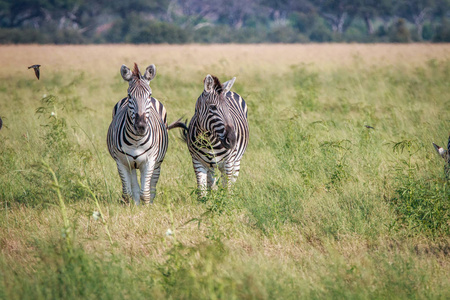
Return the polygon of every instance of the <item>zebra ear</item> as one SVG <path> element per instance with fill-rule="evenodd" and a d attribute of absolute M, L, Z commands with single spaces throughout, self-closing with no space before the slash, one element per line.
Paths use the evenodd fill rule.
<path fill-rule="evenodd" d="M 127 66 L 123 65 L 122 64 L 120 71 L 122 78 L 126 81 L 130 81 L 132 77 L 132 73 L 130 69 Z"/>
<path fill-rule="evenodd" d="M 214 86 L 214 80 L 210 74 L 209 74 L 205 77 L 204 82 L 204 90 L 207 92 L 211 92 Z"/>
<path fill-rule="evenodd" d="M 154 64 L 152 64 L 147 67 L 143 77 L 144 77 L 145 80 L 150 81 L 156 76 L 156 68 Z"/>
<path fill-rule="evenodd" d="M 447 152 L 447 151 L 443 149 L 443 148 L 439 146 L 434 143 L 433 144 L 433 145 L 438 154 L 442 157 L 445 158 L 445 156 Z"/>
<path fill-rule="evenodd" d="M 233 77 L 231 80 L 227 81 L 224 83 L 222 85 L 223 92 L 225 93 L 229 91 L 230 91 L 230 90 L 234 83 L 236 79 L 236 77 Z"/>

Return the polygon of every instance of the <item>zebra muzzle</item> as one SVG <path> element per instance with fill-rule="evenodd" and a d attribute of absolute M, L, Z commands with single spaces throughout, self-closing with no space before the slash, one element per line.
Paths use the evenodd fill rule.
<path fill-rule="evenodd" d="M 227 125 L 225 129 L 225 134 L 220 138 L 219 139 L 221 143 L 226 149 L 233 149 L 236 143 L 236 135 L 233 127 Z"/>
<path fill-rule="evenodd" d="M 135 123 L 134 127 L 137 134 L 139 135 L 143 135 L 146 133 L 147 127 L 147 123 L 145 114 L 141 114 L 143 115 L 136 115 Z"/>

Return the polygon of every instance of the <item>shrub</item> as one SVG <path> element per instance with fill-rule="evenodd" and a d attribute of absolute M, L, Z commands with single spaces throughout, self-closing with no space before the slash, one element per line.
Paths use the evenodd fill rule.
<path fill-rule="evenodd" d="M 450 42 L 450 23 L 447 18 L 443 18 L 443 20 L 441 24 L 437 27 L 435 34 L 432 39 L 433 42 Z"/>
<path fill-rule="evenodd" d="M 131 35 L 130 41 L 137 44 L 146 43 L 155 44 L 160 43 L 179 44 L 188 42 L 190 39 L 188 33 L 183 29 L 175 25 L 167 23 L 161 22 L 153 22 L 143 28 L 136 33 Z"/>
<path fill-rule="evenodd" d="M 406 21 L 405 20 L 400 18 L 390 27 L 388 31 L 389 41 L 395 43 L 406 43 L 411 42 L 411 35 L 406 25 Z"/>

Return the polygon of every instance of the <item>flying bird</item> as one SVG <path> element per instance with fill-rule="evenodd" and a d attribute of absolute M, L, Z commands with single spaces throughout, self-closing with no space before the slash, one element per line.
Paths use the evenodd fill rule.
<path fill-rule="evenodd" d="M 29 66 L 28 69 L 29 69 L 33 68 L 36 76 L 39 81 L 40 76 L 40 72 L 39 67 L 42 65 L 37 64 L 35 65 Z"/>
<path fill-rule="evenodd" d="M 369 129 L 373 129 L 375 128 L 369 125 L 363 125 L 367 128 Z"/>

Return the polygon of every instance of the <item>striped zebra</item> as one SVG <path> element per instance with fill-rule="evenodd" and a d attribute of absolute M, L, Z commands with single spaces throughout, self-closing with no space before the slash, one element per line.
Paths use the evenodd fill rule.
<path fill-rule="evenodd" d="M 153 64 L 147 67 L 143 76 L 135 62 L 133 72 L 123 64 L 120 70 L 123 79 L 129 83 L 128 96 L 117 103 L 113 110 L 113 118 L 108 130 L 107 143 L 109 152 L 116 162 L 119 174 L 122 181 L 123 192 L 122 196 L 125 203 L 129 203 L 131 197 L 137 206 L 141 200 L 145 203 L 152 203 L 156 193 L 156 187 L 160 174 L 160 168 L 166 153 L 168 145 L 168 137 L 166 115 L 166 110 L 160 102 L 151 96 L 152 91 L 148 83 L 156 76 L 156 69 Z M 139 187 L 136 169 L 140 170 L 141 187 Z"/>
<path fill-rule="evenodd" d="M 176 121 L 170 125 L 169 129 L 177 127 L 183 128 L 183 134 L 191 155 L 197 182 L 200 197 L 206 196 L 208 189 L 216 187 L 215 169 L 217 166 L 222 175 L 223 186 L 229 189 L 238 177 L 240 169 L 240 162 L 248 144 L 249 134 L 247 115 L 247 107 L 243 98 L 230 90 L 235 81 L 236 77 L 222 84 L 216 76 L 207 75 L 204 81 L 204 90 L 196 102 L 195 111 L 188 128 L 184 122 Z"/>
<path fill-rule="evenodd" d="M 439 146 L 434 143 L 432 143 L 435 149 L 440 156 L 445 159 L 446 163 L 445 168 L 445 174 L 447 178 L 450 178 L 450 134 L 449 137 L 447 146 L 447 150 Z"/>

